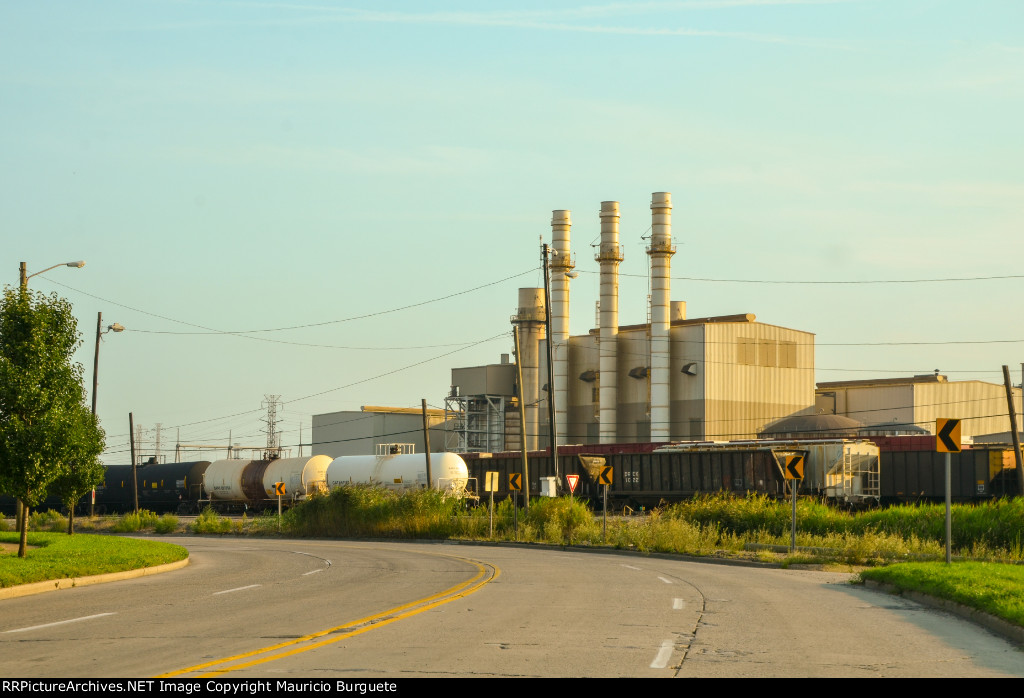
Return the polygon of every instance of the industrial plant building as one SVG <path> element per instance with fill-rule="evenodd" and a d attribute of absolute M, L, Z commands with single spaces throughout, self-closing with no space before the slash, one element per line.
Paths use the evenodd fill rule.
<path fill-rule="evenodd" d="M 671 257 L 676 254 L 671 235 L 671 196 L 661 191 L 652 196 L 652 233 L 648 251 L 651 272 L 650 323 L 620 326 L 618 315 L 618 266 L 621 261 L 618 202 L 602 202 L 600 211 L 601 243 L 595 259 L 600 268 L 599 326 L 583 336 L 569 336 L 569 286 L 576 262 L 570 246 L 571 212 L 557 209 L 552 216 L 552 245 L 544 247 L 548 293 L 542 288 L 520 288 L 517 311 L 511 319 L 519 334 L 518 364 L 452 369 L 452 390 L 446 402 L 451 420 L 456 451 L 519 450 L 518 398 L 523 398 L 527 449 L 545 448 L 549 441 L 548 394 L 554 394 L 554 419 L 559 444 L 569 444 L 754 438 L 765 425 L 784 417 L 814 411 L 814 337 L 811 333 L 761 323 L 751 314 L 686 319 L 686 303 L 670 300 Z M 549 374 L 547 326 L 552 333 Z M 521 383 L 514 378 L 516 367 L 521 373 Z M 547 297 L 552 313 L 547 317 Z"/>
<path fill-rule="evenodd" d="M 451 368 L 451 387 L 442 409 L 429 410 L 432 449 L 462 452 L 520 451 L 523 433 L 527 450 L 547 449 L 552 420 L 559 444 L 593 444 L 754 439 L 767 434 L 774 436 L 836 431 L 834 436 L 931 432 L 937 416 L 963 419 L 963 438 L 1008 431 L 1004 387 L 978 381 L 949 382 L 943 375 L 814 384 L 815 345 L 813 333 L 759 322 L 753 314 L 687 318 L 685 302 L 671 300 L 671 261 L 676 251 L 671 234 L 671 195 L 657 191 L 651 198 L 651 234 L 648 247 L 650 286 L 648 318 L 643 324 L 620 324 L 618 267 L 623 258 L 619 237 L 619 202 L 605 201 L 599 206 L 600 244 L 594 259 L 601 273 L 597 325 L 584 335 L 569 336 L 570 288 L 577 263 L 570 244 L 572 222 L 569 210 L 552 211 L 550 245 L 543 246 L 545 288 L 520 288 L 511 324 L 518 338 L 514 361 L 505 353 L 496 364 Z M 314 452 L 336 456 L 373 453 L 380 443 L 409 442 L 423 449 L 422 418 L 419 408 L 363 408 L 363 412 L 337 412 L 313 417 Z M 826 417 L 851 418 L 839 425 L 821 426 Z"/>
<path fill-rule="evenodd" d="M 953 418 L 961 420 L 962 438 L 992 441 L 985 435 L 999 435 L 1001 441 L 1008 441 L 1010 429 L 1005 389 L 1003 385 L 974 380 L 949 382 L 945 375 L 936 373 L 902 378 L 874 379 L 819 383 L 816 392 L 816 412 L 839 415 L 855 419 L 869 427 L 915 425 L 933 434 L 936 418 Z M 1019 388 L 1012 388 L 1012 395 L 1019 410 L 1021 392 Z M 1018 429 L 1020 429 L 1020 414 L 1018 410 Z"/>
<path fill-rule="evenodd" d="M 312 452 L 316 455 L 327 455 L 332 457 L 374 454 L 378 445 L 385 443 L 413 443 L 416 452 L 423 452 L 425 448 L 422 410 L 414 408 L 363 406 L 360 411 L 341 411 L 313 416 L 312 433 Z M 428 409 L 427 414 L 432 450 L 437 451 L 443 450 L 446 434 L 444 427 L 444 409 Z"/>

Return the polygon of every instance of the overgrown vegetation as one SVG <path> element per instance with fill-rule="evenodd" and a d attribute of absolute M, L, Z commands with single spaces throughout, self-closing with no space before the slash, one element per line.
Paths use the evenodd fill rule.
<path fill-rule="evenodd" d="M 161 534 L 174 533 L 178 527 L 178 517 L 171 514 L 159 516 L 153 512 L 143 509 L 136 513 L 128 513 L 119 518 L 110 529 L 115 533 L 126 533 L 151 530 Z"/>
<path fill-rule="evenodd" d="M 762 496 L 736 498 L 724 495 L 706 495 L 658 509 L 643 517 L 613 517 L 604 533 L 600 516 L 595 516 L 581 501 L 568 498 L 542 498 L 532 501 L 529 512 L 514 509 L 510 499 L 497 503 L 492 517 L 486 504 L 466 510 L 459 501 L 429 490 L 401 494 L 382 488 L 349 485 L 289 510 L 284 518 L 282 533 L 296 536 L 513 540 L 561 545 L 601 545 L 648 552 L 670 552 L 697 555 L 730 554 L 786 562 L 791 529 L 791 505 Z M 812 500 L 800 500 L 797 507 L 797 545 L 802 549 L 793 561 L 838 561 L 856 565 L 889 563 L 894 561 L 942 559 L 944 552 L 944 507 L 931 505 L 900 507 L 851 514 Z M 974 559 L 1012 561 L 1024 560 L 1020 543 L 1024 517 L 1024 502 L 1006 500 L 984 505 L 960 505 L 953 507 L 954 545 L 958 555 Z M 785 552 L 773 554 L 772 546 Z"/>

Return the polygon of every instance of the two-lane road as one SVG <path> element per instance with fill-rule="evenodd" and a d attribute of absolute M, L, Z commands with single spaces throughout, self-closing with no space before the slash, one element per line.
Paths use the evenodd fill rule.
<path fill-rule="evenodd" d="M 528 676 L 653 677 L 724 676 L 1024 676 L 1024 655 L 1012 645 L 967 622 L 910 602 L 846 584 L 849 575 L 739 567 L 640 557 L 470 545 L 182 538 L 169 540 L 189 547 L 192 564 L 179 571 L 138 579 L 0 601 L 0 671 L 5 677 L 214 676 L 276 678 Z"/>

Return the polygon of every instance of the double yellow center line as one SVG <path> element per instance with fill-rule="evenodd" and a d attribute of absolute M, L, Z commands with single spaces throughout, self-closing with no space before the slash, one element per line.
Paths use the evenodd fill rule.
<path fill-rule="evenodd" d="M 155 678 L 167 678 L 187 675 L 207 677 L 213 677 L 305 652 L 343 640 L 418 614 L 474 593 L 499 576 L 500 570 L 494 565 L 484 565 L 472 560 L 456 558 L 477 568 L 477 573 L 471 578 L 439 593 L 369 616 L 298 638 L 249 652 L 219 659 L 159 675 Z"/>

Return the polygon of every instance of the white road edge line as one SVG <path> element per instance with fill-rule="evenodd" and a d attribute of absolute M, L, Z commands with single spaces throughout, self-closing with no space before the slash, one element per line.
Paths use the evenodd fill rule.
<path fill-rule="evenodd" d="M 324 571 L 325 568 L 318 568 L 320 569 L 315 569 L 311 571 L 305 573 L 304 572 L 302 576 L 306 576 Z"/>
<path fill-rule="evenodd" d="M 680 610 L 684 608 L 685 603 L 682 598 L 673 598 L 673 610 Z"/>
<path fill-rule="evenodd" d="M 671 657 L 672 652 L 674 648 L 674 644 L 673 640 L 664 640 L 656 657 L 650 666 L 650 668 L 661 669 L 666 667 Z"/>
<path fill-rule="evenodd" d="M 216 595 L 230 593 L 237 591 L 249 589 L 254 588 L 261 586 L 260 584 L 255 584 L 232 589 L 220 591 L 218 592 L 214 592 L 213 595 Z"/>
<path fill-rule="evenodd" d="M 635 570 L 641 570 L 641 568 L 625 564 L 620 565 L 628 569 Z"/>
<path fill-rule="evenodd" d="M 108 616 L 117 614 L 114 612 L 108 612 L 72 619 L 23 628 L 4 631 L 6 633 L 12 633 L 23 632 L 47 628 L 87 620 Z"/>
<path fill-rule="evenodd" d="M 671 584 L 673 583 L 670 579 L 660 576 L 657 578 L 667 584 Z"/>

